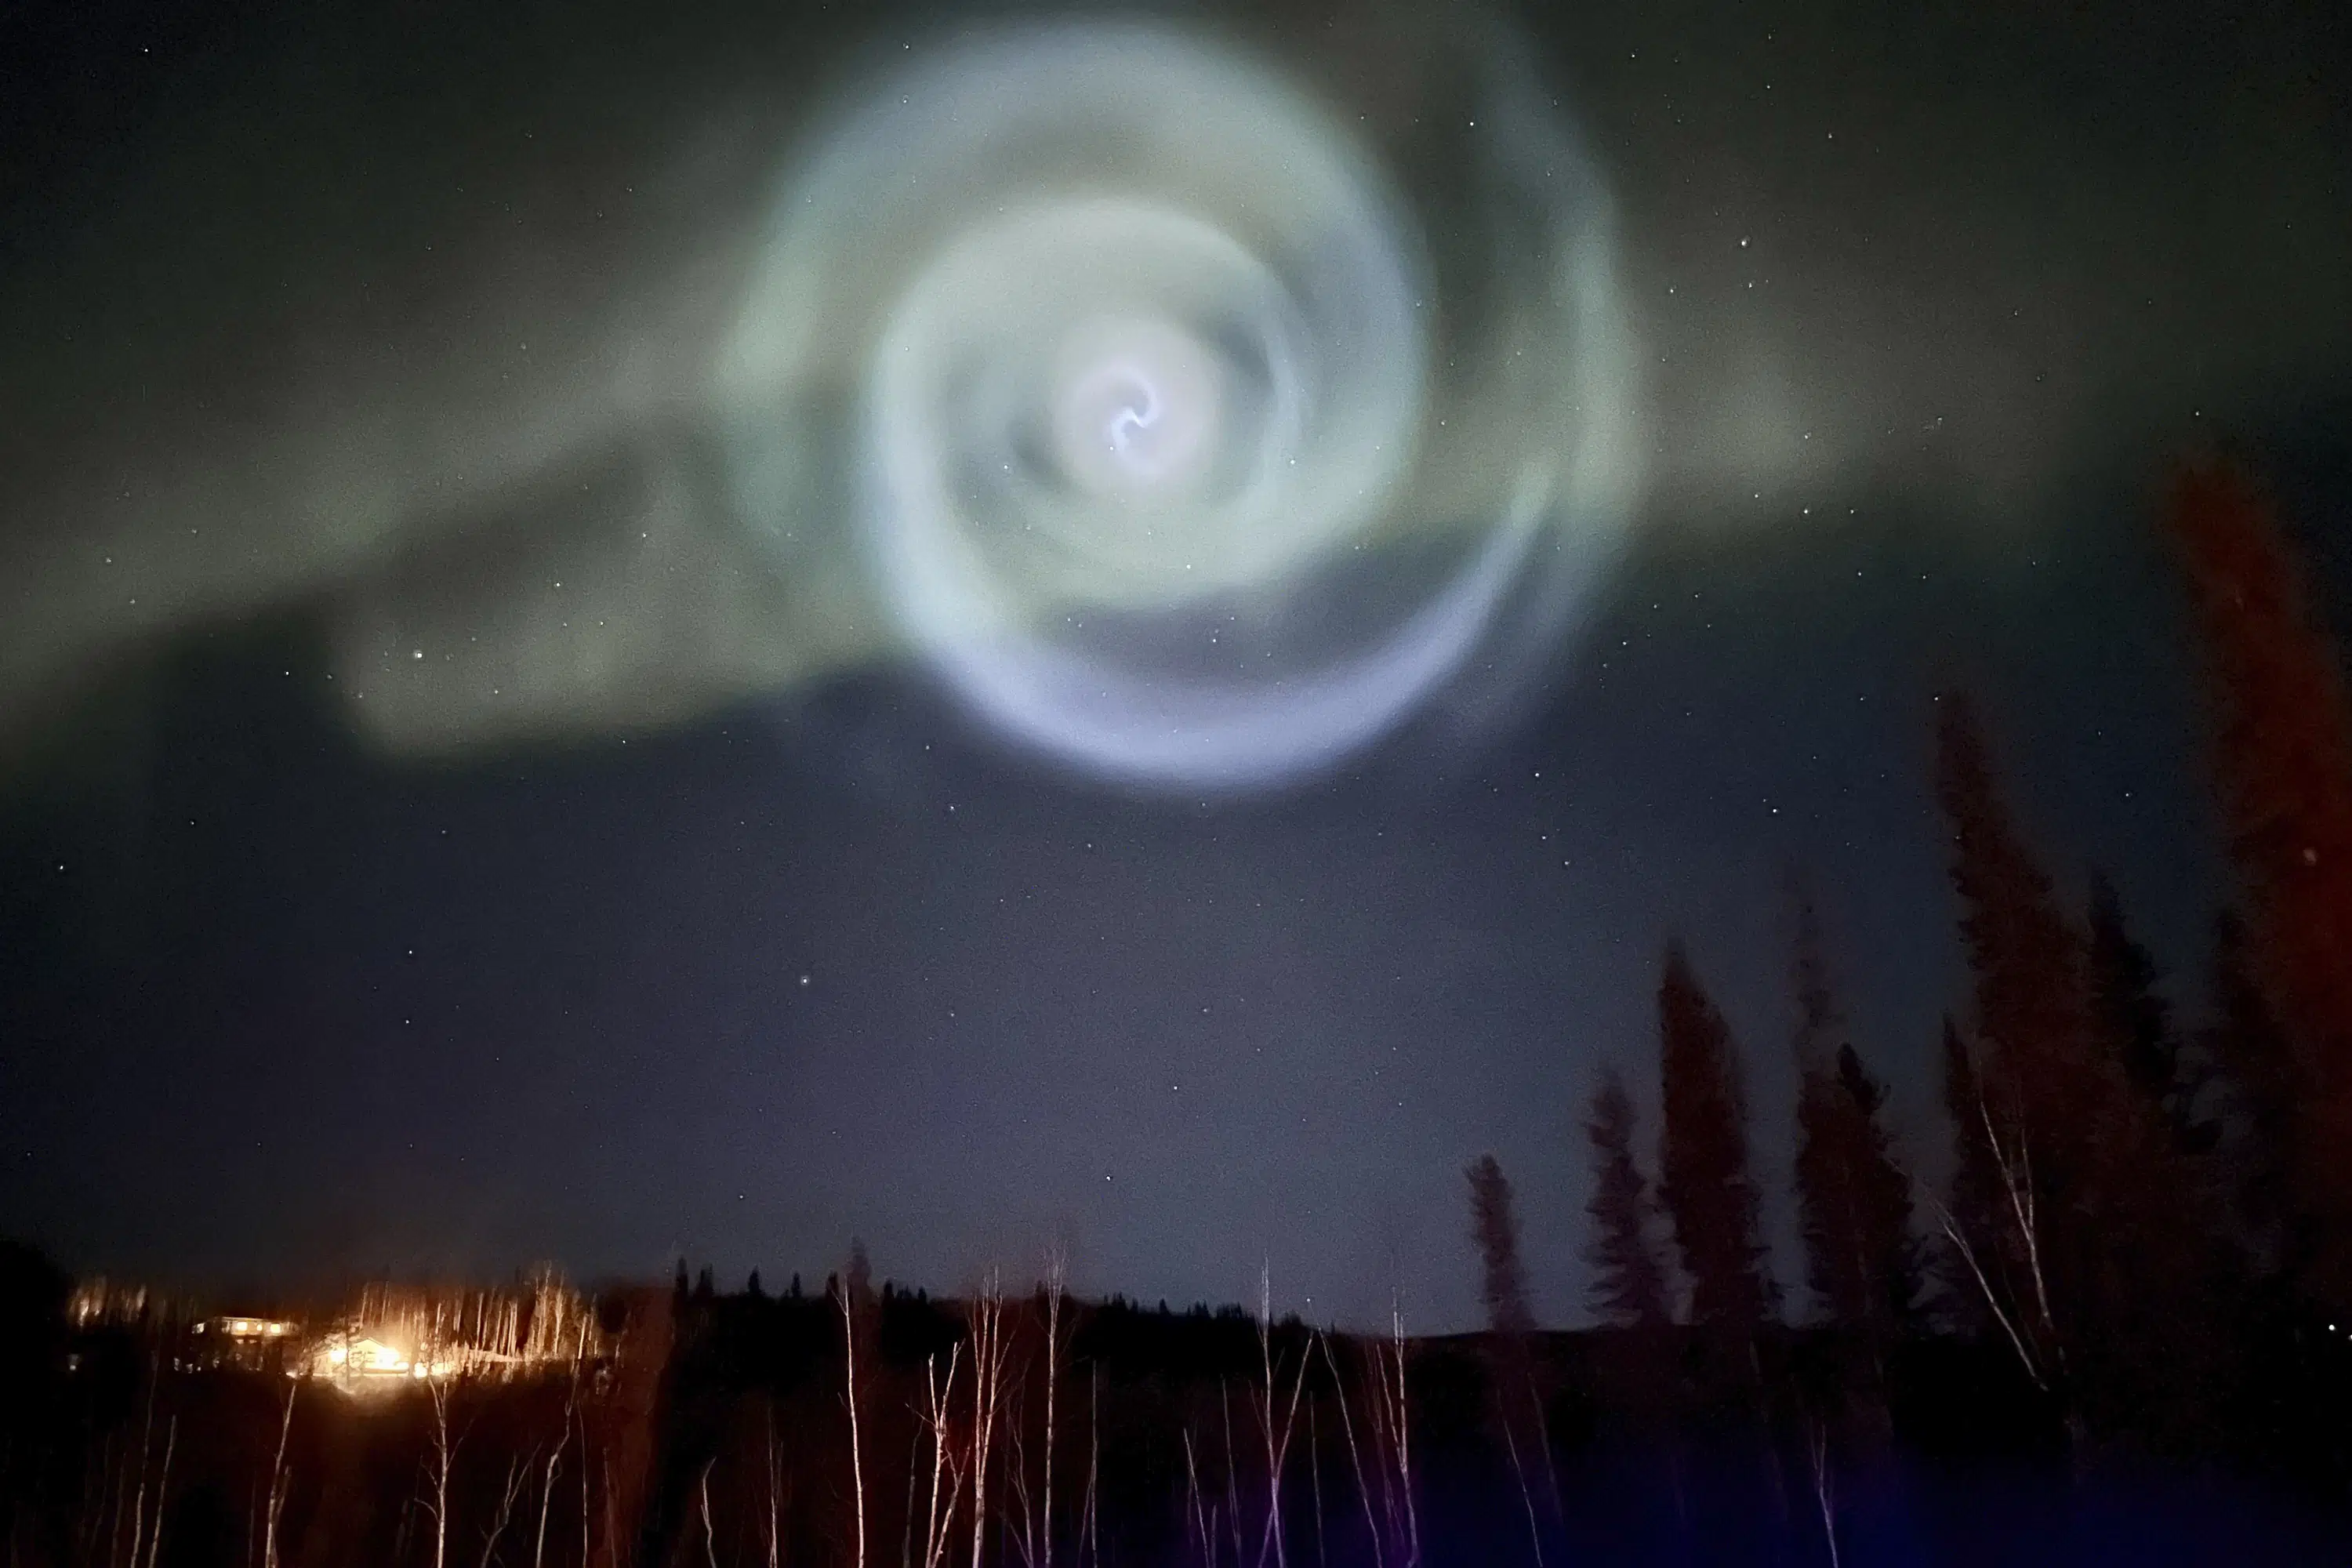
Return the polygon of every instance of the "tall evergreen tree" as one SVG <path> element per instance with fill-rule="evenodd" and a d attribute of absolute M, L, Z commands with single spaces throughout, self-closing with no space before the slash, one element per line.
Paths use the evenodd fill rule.
<path fill-rule="evenodd" d="M 1796 1174 L 1810 1283 L 1825 1320 L 1859 1335 L 1883 1387 L 1886 1354 L 1910 1318 L 1917 1292 L 1909 1180 L 1895 1161 L 1880 1116 L 1885 1092 L 1868 1072 L 1848 1040 L 1831 984 L 1818 918 L 1810 900 L 1800 900 L 1795 975 L 1799 1018 L 1794 1045 L 1800 1077 Z"/>
<path fill-rule="evenodd" d="M 2226 1087 L 2228 1102 L 2218 1154 L 2225 1168 L 2229 1198 L 2257 1268 L 2273 1271 L 2287 1258 L 2294 1184 L 2293 1145 L 2298 1094 L 2296 1067 L 2262 989 L 2252 973 L 2243 925 L 2234 913 L 2225 911 L 2218 920 L 2210 981 L 2211 1019 L 2200 1033 L 2200 1048 Z"/>
<path fill-rule="evenodd" d="M 2211 1153 L 2222 1130 L 2202 1103 L 2215 1075 L 2217 1059 L 2206 1037 L 2185 1042 L 2158 988 L 2159 973 L 2148 951 L 2131 935 L 2114 886 L 2103 874 L 2093 874 L 2087 910 L 2088 960 L 2095 1024 L 2107 1049 L 2141 1100 L 2153 1113 L 2177 1154 L 2194 1158 Z"/>
<path fill-rule="evenodd" d="M 1750 1338 L 1777 1312 L 1778 1298 L 1761 1239 L 1759 1196 L 1750 1172 L 1743 1094 L 1733 1044 L 1725 1020 L 1698 981 L 1678 941 L 1667 947 L 1659 994 L 1663 1119 L 1660 1163 L 1662 1194 L 1692 1287 L 1690 1319 L 1696 1326 Z"/>
<path fill-rule="evenodd" d="M 2069 1352 L 2081 1342 L 2085 1306 L 2096 1268 L 2096 1165 L 2105 1110 L 2081 939 L 2062 910 L 2049 879 L 2020 833 L 1996 785 L 1985 737 L 1971 704 L 1955 693 L 1938 699 L 1937 793 L 1952 833 L 1951 875 L 1961 906 L 1960 931 L 1971 973 L 1971 1047 L 1947 1060 L 1948 1073 L 1966 1066 L 1965 1103 L 1955 1107 L 1963 1179 L 1988 1184 L 1990 1192 L 1955 1192 L 1948 1236 L 1959 1256 L 1953 1277 L 1976 1289 L 2035 1381 L 2054 1391 L 2065 1386 Z"/>
<path fill-rule="evenodd" d="M 1937 793 L 1952 833 L 1951 877 L 1961 904 L 1960 930 L 1970 969 L 1979 1084 L 2000 1132 L 2032 1140 L 2031 1156 L 2045 1181 L 2070 1192 L 2079 1178 L 2085 1153 L 2080 1137 L 2099 1098 L 2099 1079 L 2081 938 L 2067 919 L 2046 874 L 2016 826 L 1995 783 L 1987 743 L 1972 705 L 1956 693 L 1939 699 Z"/>
<path fill-rule="evenodd" d="M 1481 1261 L 1481 1295 L 1490 1331 L 1499 1336 L 1525 1337 L 1536 1328 L 1528 1299 L 1524 1268 L 1521 1261 L 1512 1188 L 1494 1154 L 1486 1153 L 1472 1163 L 1465 1171 L 1470 1188 L 1474 1237 Z"/>
<path fill-rule="evenodd" d="M 1863 1240 L 1862 1254 L 1873 1273 L 1867 1286 L 1879 1332 L 1892 1338 L 1907 1331 L 1916 1323 L 1922 1291 L 1919 1247 L 1913 1226 L 1914 1195 L 1911 1176 L 1894 1154 L 1882 1113 L 1886 1102 L 1886 1088 L 1869 1073 L 1852 1045 L 1839 1051 L 1838 1082 L 1853 1111 L 1858 1147 L 1855 1163 Z"/>
<path fill-rule="evenodd" d="M 1486 1352 L 1492 1385 L 1492 1412 L 1521 1492 L 1537 1563 L 1543 1562 L 1542 1530 L 1538 1519 L 1533 1475 L 1539 1467 L 1549 1475 L 1549 1446 L 1532 1343 L 1536 1323 L 1528 1302 L 1511 1186 L 1495 1156 L 1487 1152 L 1465 1168 L 1471 1196 L 1473 1238 L 1480 1256 L 1482 1300 L 1489 1321 Z M 1556 1501 L 1556 1490 L 1546 1491 Z"/>
<path fill-rule="evenodd" d="M 2294 1185 L 2310 1243 L 2300 1264 L 2305 1289 L 2339 1310 L 2352 1310 L 2352 727 L 2341 658 L 2308 607 L 2294 553 L 2269 505 L 2241 474 L 2213 467 L 2183 475 L 2168 515 L 2208 668 L 2217 789 L 2244 897 L 2248 957 L 2295 1064 Z"/>
<path fill-rule="evenodd" d="M 1585 1255 L 1592 1272 L 1588 1300 L 1596 1317 L 1607 1327 L 1655 1331 L 1672 1320 L 1665 1276 L 1650 1240 L 1651 1194 L 1633 1152 L 1635 1110 L 1619 1075 L 1609 1070 L 1593 1097 L 1585 1127 L 1595 1162 L 1594 1193 L 1587 1207 L 1593 1226 Z"/>
<path fill-rule="evenodd" d="M 2179 1113 L 2181 1092 L 2179 1052 L 2165 1001 L 2156 992 L 2157 971 L 2150 954 L 2129 934 L 2116 889 L 2104 873 L 2092 874 L 2087 909 L 2088 956 L 2095 1019 L 2133 1087 L 2170 1118 Z"/>
<path fill-rule="evenodd" d="M 2011 1300 L 2018 1295 L 2005 1273 L 1998 1279 L 1979 1279 L 1977 1268 L 1987 1267 L 1998 1273 L 2005 1264 L 2007 1249 L 1995 1247 L 1978 1258 L 1963 1257 L 1957 1248 L 2005 1235 L 2000 1174 L 1985 1125 L 1987 1108 L 1973 1053 L 1951 1015 L 1942 1021 L 1943 1100 L 1953 1129 L 1955 1163 L 1948 1202 L 1937 1206 L 1941 1246 L 1937 1250 L 1943 1316 L 1962 1332 L 1974 1333 L 1988 1326 L 1987 1289 L 1998 1287 Z"/>
<path fill-rule="evenodd" d="M 1945 697 L 1939 735 L 1939 794 L 1954 832 L 1953 874 L 1973 984 L 1974 1049 L 1948 1056 L 1962 1161 L 1951 1211 L 1964 1279 L 1972 1281 L 2035 1377 L 2063 1395 L 2070 1415 L 2109 1424 L 2140 1424 L 2179 1415 L 2166 1388 L 2186 1388 L 2213 1280 L 2208 1216 L 2155 1104 L 2133 1091 L 2126 1075 L 2126 1044 L 2106 1039 L 2094 996 L 2086 940 L 2066 918 L 1995 787 L 1982 732 L 1965 700 Z"/>

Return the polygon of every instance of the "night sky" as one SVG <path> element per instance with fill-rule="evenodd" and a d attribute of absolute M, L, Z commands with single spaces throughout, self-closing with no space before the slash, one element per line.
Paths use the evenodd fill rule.
<path fill-rule="evenodd" d="M 1523 24 L 1513 57 L 1580 132 L 1613 205 L 1615 275 L 1640 373 L 1622 457 L 1640 475 L 1623 542 L 1530 664 L 1485 653 L 1376 743 L 1265 789 L 1112 781 L 1006 740 L 887 628 L 853 551 L 814 515 L 782 556 L 738 519 L 689 386 L 732 321 L 778 189 L 835 92 L 971 18 L 846 7 L 423 6 L 338 22 L 300 8 L 19 6 L 0 26 L 0 1222 L 79 1267 L 221 1287 L 383 1269 L 499 1274 L 543 1257 L 589 1278 L 695 1264 L 821 1278 L 862 1237 L 883 1274 L 946 1289 L 1066 1250 L 1078 1289 L 1181 1302 L 1245 1297 L 1270 1259 L 1277 1302 L 1319 1318 L 1467 1327 L 1476 1314 L 1462 1164 L 1491 1149 L 1515 1181 L 1541 1314 L 1581 1318 L 1585 1100 L 1609 1064 L 1655 1101 L 1654 987 L 1664 942 L 1681 933 L 1738 1034 L 1767 1189 L 1787 1184 L 1791 875 L 1817 890 L 1860 1051 L 1891 1083 L 1905 1147 L 1929 1174 L 1943 1169 L 1936 1040 L 1961 979 L 1927 766 L 1935 692 L 1965 686 L 1984 700 L 2011 794 L 2069 890 L 2104 867 L 2192 1016 L 2224 879 L 2204 787 L 2194 649 L 2154 519 L 2173 462 L 2218 448 L 2251 460 L 2311 552 L 2323 612 L 2352 637 L 2352 135 L 2346 25 L 2322 5 L 2060 6 L 1596 5 Z M 1394 106 L 1399 45 L 1350 11 L 1287 7 L 1245 42 L 1335 95 Z M 1786 1202 L 1773 1199 L 1782 1279 L 1799 1275 Z"/>

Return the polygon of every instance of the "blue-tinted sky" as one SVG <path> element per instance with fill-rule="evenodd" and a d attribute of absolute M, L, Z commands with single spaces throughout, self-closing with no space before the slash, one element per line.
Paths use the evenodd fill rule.
<path fill-rule="evenodd" d="M 453 526 L 410 528 L 360 483 L 296 487 L 373 440 L 431 479 L 442 415 L 561 426 L 583 363 L 699 312 L 736 233 L 793 140 L 792 96 L 929 17 L 856 30 L 831 16 L 425 15 L 398 30 L 45 9 L 38 92 L 5 129 L 27 153 L 5 197 L 0 454 L 26 480 L 0 522 L 0 1221 L 80 1266 L 220 1285 L 379 1268 L 496 1272 L 550 1257 L 583 1274 L 826 1270 L 862 1236 L 882 1272 L 945 1289 L 1065 1248 L 1082 1289 L 1179 1300 L 1244 1297 L 1270 1258 L 1279 1300 L 1318 1316 L 1465 1325 L 1475 1312 L 1461 1165 L 1491 1149 L 1514 1179 L 1543 1315 L 1580 1316 L 1584 1102 L 1609 1063 L 1654 1096 L 1654 987 L 1662 943 L 1682 933 L 1743 1046 L 1760 1174 L 1779 1193 L 1788 1166 L 1789 876 L 1818 889 L 1861 1051 L 1892 1083 L 1906 1147 L 1937 1170 L 1936 1036 L 1962 994 L 1926 766 L 1934 692 L 1964 685 L 1984 698 L 2012 795 L 2067 888 L 2104 866 L 2192 1013 L 2221 875 L 2202 793 L 2195 659 L 2153 518 L 2169 463 L 2217 442 L 2247 452 L 2284 500 L 2342 626 L 2352 595 L 2344 437 L 2352 286 L 2341 37 L 2283 5 L 2224 25 L 2160 9 L 2110 26 L 1995 5 L 1889 22 L 1863 6 L 1601 8 L 1535 33 L 1535 65 L 1585 128 L 1619 205 L 1621 279 L 1643 349 L 1645 490 L 1625 555 L 1502 720 L 1454 723 L 1447 707 L 1328 774 L 1261 795 L 1171 796 L 1092 783 L 1000 745 L 907 659 L 860 646 L 779 676 L 726 633 L 697 664 L 698 628 L 774 615 L 797 637 L 831 592 L 760 585 L 720 519 L 678 544 L 663 682 L 562 685 L 530 722 L 428 747 L 352 701 L 353 626 L 427 624 L 529 642 L 541 594 L 613 528 L 600 475 L 636 473 L 633 451 L 564 451 L 553 475 L 506 475 Z M 349 510 L 262 516 L 261 502 L 326 493 Z M 550 327 L 553 368 L 506 344 Z M 138 614 L 106 574 L 142 574 Z"/>

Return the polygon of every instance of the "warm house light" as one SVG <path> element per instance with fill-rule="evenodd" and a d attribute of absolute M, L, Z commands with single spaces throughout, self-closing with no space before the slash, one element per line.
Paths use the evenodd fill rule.
<path fill-rule="evenodd" d="M 314 1343 L 308 1353 L 310 1371 L 346 1390 L 452 1376 L 463 1370 L 462 1360 L 421 1351 L 413 1354 L 383 1335 L 391 1331 L 368 1331 L 352 1324 Z"/>
<path fill-rule="evenodd" d="M 377 1284 L 363 1289 L 354 1309 L 320 1321 L 298 1321 L 243 1313 L 192 1320 L 184 1364 L 324 1378 L 345 1390 L 404 1387 L 417 1380 L 454 1377 L 514 1378 L 598 1360 L 610 1352 L 589 1300 L 568 1287 L 550 1269 L 541 1269 L 514 1289 L 444 1289 Z M 71 1306 L 77 1324 L 142 1321 L 165 1310 L 144 1288 L 123 1288 L 95 1278 L 79 1286 Z"/>
<path fill-rule="evenodd" d="M 295 1326 L 288 1321 L 241 1317 L 230 1317 L 218 1320 L 220 1331 L 226 1336 L 237 1339 L 275 1339 L 286 1337 L 293 1331 Z"/>

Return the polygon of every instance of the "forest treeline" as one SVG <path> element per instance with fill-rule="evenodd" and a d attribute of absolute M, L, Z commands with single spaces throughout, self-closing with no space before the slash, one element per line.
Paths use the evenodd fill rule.
<path fill-rule="evenodd" d="M 2352 1323 L 2352 719 L 2340 658 L 2307 600 L 2294 550 L 2264 499 L 2241 473 L 2213 466 L 2180 475 L 2167 515 L 2205 667 L 2211 777 L 2237 887 L 2216 922 L 2202 1016 L 2177 1018 L 2109 881 L 2094 870 L 2074 907 L 2007 801 L 1985 724 L 1965 693 L 1935 700 L 1934 786 L 1945 826 L 1969 991 L 1941 1024 L 1943 1102 L 1952 1140 L 1949 1180 L 1931 1187 L 1905 1167 L 1883 1115 L 1885 1092 L 1846 1031 L 1816 910 L 1799 890 L 1790 965 L 1797 1100 L 1793 1170 L 1814 1323 L 1835 1331 L 1846 1359 L 1833 1384 L 1840 1418 L 1884 1428 L 1892 1417 L 1902 1347 L 1936 1331 L 2000 1346 L 2070 1446 L 2231 1455 L 2308 1472 L 2341 1475 L 2348 1448 L 2324 1401 L 2340 1400 Z M 1640 1334 L 1686 1322 L 1724 1366 L 1750 1363 L 1781 1318 L 1750 1160 L 1738 1050 L 1686 952 L 1669 942 L 1657 991 L 1660 1125 L 1654 1177 L 1637 1159 L 1631 1096 L 1611 1079 L 1590 1105 L 1591 1309 L 1603 1323 Z M 1508 1300 L 1507 1186 L 1490 1161 L 1469 1172 L 1496 1331 L 1525 1316 Z"/>
<path fill-rule="evenodd" d="M 2340 659 L 2306 598 L 2288 537 L 2249 481 L 2218 467 L 2183 475 L 2166 513 L 2206 667 L 2212 780 L 2236 879 L 2195 1011 L 2177 1014 L 2111 883 L 2033 845 L 2011 807 L 1986 721 L 1958 691 L 1933 703 L 1934 771 L 1969 986 L 1939 1023 L 1949 1149 L 1930 1181 L 1887 1124 L 1883 1081 L 1848 1027 L 1813 891 L 1794 888 L 1788 1040 L 1800 1079 L 1791 1152 L 1809 1310 L 1792 1314 L 1769 1264 L 1738 1043 L 1687 951 L 1669 941 L 1659 965 L 1655 1129 L 1622 1078 L 1604 1076 L 1588 1105 L 1590 1331 L 1547 1331 L 1531 1308 L 1510 1179 L 1491 1155 L 1467 1165 L 1467 1249 L 1488 1320 L 1484 1332 L 1444 1339 L 1326 1330 L 1275 1316 L 1270 1279 L 1253 1310 L 1073 1300 L 1059 1279 L 940 1300 L 876 1280 L 863 1251 L 814 1288 L 720 1289 L 710 1272 L 604 1294 L 589 1324 L 551 1339 L 522 1305 L 499 1320 L 509 1340 L 574 1346 L 506 1376 L 460 1370 L 374 1389 L 205 1361 L 184 1320 L 155 1306 L 78 1324 L 65 1279 L 27 1249 L 0 1247 L 0 1543 L 10 1568 L 685 1568 L 1411 1567 L 1521 1563 L 2026 1563 L 2105 1560 L 2126 1536 L 2135 1564 L 2323 1562 L 2352 1522 L 2352 718 Z"/>

